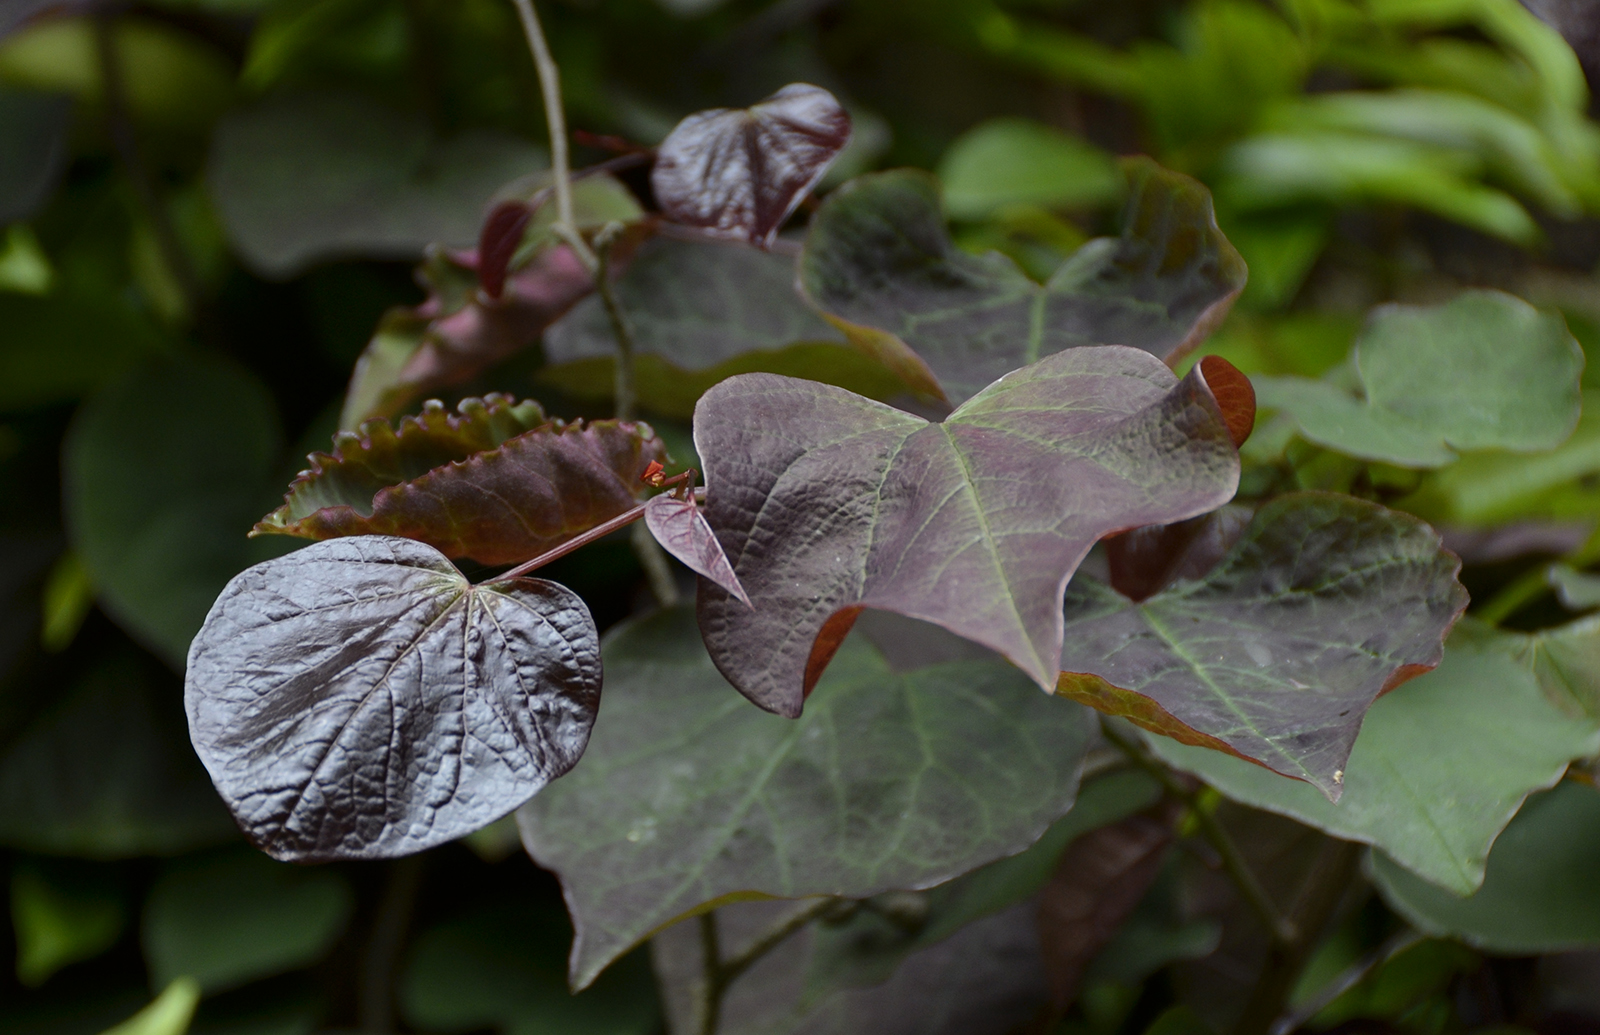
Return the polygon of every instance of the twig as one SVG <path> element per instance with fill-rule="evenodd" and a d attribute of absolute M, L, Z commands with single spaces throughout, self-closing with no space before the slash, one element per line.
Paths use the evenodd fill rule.
<path fill-rule="evenodd" d="M 1224 869 L 1246 902 L 1266 927 L 1276 944 L 1295 944 L 1297 931 L 1293 923 L 1281 914 L 1249 867 L 1235 843 L 1216 819 L 1199 801 L 1196 792 L 1179 780 L 1168 768 L 1103 717 L 1101 725 L 1103 734 L 1108 741 L 1125 753 L 1134 764 L 1157 778 L 1168 792 L 1184 802 L 1195 819 L 1202 836 L 1218 853 Z"/>
<path fill-rule="evenodd" d="M 198 317 L 201 300 L 200 282 L 187 253 L 184 249 L 144 162 L 133 127 L 127 103 L 125 78 L 110 15 L 101 11 L 93 16 L 94 34 L 106 108 L 107 128 L 119 161 L 132 187 L 138 203 L 151 225 L 161 257 L 180 289 L 186 310 L 191 317 Z"/>
<path fill-rule="evenodd" d="M 514 0 L 535 64 L 540 83 L 551 147 L 552 169 L 557 206 L 557 220 L 553 230 L 563 238 L 586 268 L 592 272 L 599 267 L 596 258 L 577 230 L 571 190 L 567 135 L 558 68 L 551 55 L 532 0 Z"/>
<path fill-rule="evenodd" d="M 394 990 L 396 969 L 421 886 L 423 857 L 419 855 L 395 860 L 388 866 L 388 875 L 362 965 L 362 981 L 359 993 L 358 1015 L 361 1031 L 386 1034 L 395 1030 Z"/>
<path fill-rule="evenodd" d="M 640 524 L 631 529 L 631 543 L 636 556 L 644 570 L 652 592 L 660 606 L 667 608 L 675 606 L 680 602 L 680 596 L 674 574 L 663 550 L 646 525 Z"/>
<path fill-rule="evenodd" d="M 1314 995 L 1300 1006 L 1283 1014 L 1270 1028 L 1269 1035 L 1291 1035 L 1337 999 L 1364 979 L 1379 965 L 1423 940 L 1423 935 L 1411 929 L 1405 929 L 1395 934 L 1325 985 Z"/>
<path fill-rule="evenodd" d="M 808 903 L 792 911 L 762 932 L 743 949 L 724 960 L 721 956 L 714 909 L 699 916 L 702 951 L 703 978 L 699 987 L 698 1028 L 699 1035 L 715 1035 L 719 1021 L 722 996 L 730 985 L 747 970 L 789 937 L 813 921 L 836 910 L 845 900 L 831 895 Z"/>
<path fill-rule="evenodd" d="M 595 276 L 596 288 L 609 321 L 617 347 L 614 386 L 615 417 L 619 420 L 633 420 L 636 403 L 636 389 L 634 359 L 634 339 L 626 318 L 617 300 L 609 273 L 613 249 L 625 229 L 620 222 L 613 221 L 606 224 L 596 236 L 595 243 L 598 264 Z"/>
<path fill-rule="evenodd" d="M 537 556 L 487 581 L 488 584 L 514 579 L 545 565 L 640 519 L 644 515 L 645 507 L 641 504 L 580 534 Z"/>

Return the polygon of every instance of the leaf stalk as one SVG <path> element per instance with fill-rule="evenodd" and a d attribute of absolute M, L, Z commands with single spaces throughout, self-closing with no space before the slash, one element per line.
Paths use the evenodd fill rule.
<path fill-rule="evenodd" d="M 701 1035 L 715 1035 L 719 1026 L 722 999 L 728 987 L 748 969 L 792 935 L 813 921 L 834 911 L 849 900 L 833 896 L 825 896 L 805 904 L 776 921 L 741 950 L 726 958 L 722 957 L 714 909 L 698 916 L 701 940 L 703 976 L 700 984 L 696 1030 Z"/>
<path fill-rule="evenodd" d="M 1279 911 L 1248 864 L 1234 841 L 1213 815 L 1199 800 L 1196 791 L 1184 783 L 1168 768 L 1106 718 L 1102 716 L 1101 727 L 1105 739 L 1125 754 L 1134 765 L 1154 776 L 1168 792 L 1184 803 L 1194 817 L 1202 837 L 1217 852 L 1224 871 L 1232 881 L 1249 907 L 1263 923 L 1276 945 L 1289 946 L 1297 943 L 1299 935 L 1296 925 Z"/>

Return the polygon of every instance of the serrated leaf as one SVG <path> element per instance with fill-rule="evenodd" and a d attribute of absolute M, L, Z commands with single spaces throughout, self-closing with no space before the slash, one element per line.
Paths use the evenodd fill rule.
<path fill-rule="evenodd" d="M 1414 518 L 1357 499 L 1322 492 L 1282 496 L 1263 507 L 1227 556 L 1201 580 L 1180 582 L 1138 604 L 1087 578 L 1076 579 L 1067 592 L 1065 649 L 1058 692 L 1187 743 L 1223 750 L 1311 783 L 1331 801 L 1339 800 L 1342 776 L 1364 715 L 1379 694 L 1440 663 L 1444 637 L 1467 604 L 1466 592 L 1455 579 L 1460 561 L 1441 549 L 1438 534 Z"/>
<path fill-rule="evenodd" d="M 485 204 L 500 186 L 545 166 L 544 152 L 526 141 L 500 132 L 477 130 L 449 140 L 435 139 L 424 119 L 399 113 L 353 93 L 301 93 L 279 95 L 225 117 L 214 134 L 207 170 L 208 185 L 230 239 L 252 269 L 271 278 L 288 278 L 316 261 L 339 256 L 403 259 L 418 257 L 430 242 L 466 247 L 476 239 Z"/>
<path fill-rule="evenodd" d="M 242 846 L 224 853 L 184 859 L 167 866 L 145 900 L 141 940 L 153 981 L 161 985 L 184 975 L 195 979 L 208 995 L 312 964 L 329 951 L 345 927 L 355 903 L 349 884 L 336 872 L 285 865 Z"/>
<path fill-rule="evenodd" d="M 682 120 L 659 146 L 651 180 L 654 195 L 669 219 L 723 236 L 769 247 L 787 218 L 820 179 L 851 137 L 850 116 L 828 90 L 796 82 L 747 109 L 713 109 L 696 113 Z"/>
<path fill-rule="evenodd" d="M 1569 718 L 1550 705 L 1530 664 L 1513 657 L 1530 637 L 1463 632 L 1451 638 L 1440 667 L 1377 701 L 1368 713 L 1343 772 L 1341 801 L 1333 806 L 1312 787 L 1223 754 L 1152 736 L 1150 745 L 1165 762 L 1200 777 L 1234 799 L 1251 806 L 1286 815 L 1338 837 L 1374 845 L 1411 872 L 1456 894 L 1471 894 L 1482 881 L 1490 846 L 1530 793 L 1555 784 L 1571 760 L 1600 752 L 1600 728 L 1593 720 Z"/>
<path fill-rule="evenodd" d="M 397 432 L 381 419 L 363 423 L 360 434 L 340 434 L 334 454 L 312 454 L 312 468 L 295 480 L 282 507 L 257 523 L 251 534 L 283 534 L 323 540 L 355 535 L 394 535 L 427 543 L 451 557 L 471 557 L 485 564 L 515 563 L 533 557 L 637 505 L 642 473 L 651 461 L 665 460 L 665 448 L 648 425 L 617 421 L 573 422 L 547 421 L 535 402 L 513 405 L 508 396 L 464 400 L 456 417 L 437 405 L 426 408 L 421 418 L 403 418 Z"/>
<path fill-rule="evenodd" d="M 1371 857 L 1369 871 L 1386 902 L 1412 925 L 1427 933 L 1455 938 L 1490 952 L 1522 956 L 1600 947 L 1600 887 L 1593 878 L 1600 861 L 1600 794 L 1595 788 L 1568 781 L 1529 800 L 1495 843 L 1481 889 L 1464 899 L 1419 879 L 1377 852 Z"/>
<path fill-rule="evenodd" d="M 628 625 L 607 640 L 605 713 L 582 764 L 517 813 L 525 843 L 536 862 L 560 874 L 578 931 L 570 970 L 575 987 L 583 987 L 610 961 L 651 933 L 712 903 L 750 897 L 866 896 L 892 889 L 927 887 L 1028 846 L 1073 803 L 1080 760 L 1093 731 L 1085 712 L 1039 694 L 1013 670 L 992 660 L 922 664 L 897 672 L 873 644 L 859 637 L 847 642 L 798 723 L 765 714 L 731 693 L 701 646 L 688 609 L 675 609 Z"/>
<path fill-rule="evenodd" d="M 1131 185 L 1121 238 L 1090 241 L 1042 286 L 1033 282 L 1009 259 L 996 253 L 975 257 L 956 250 L 944 226 L 937 182 L 922 172 L 899 170 L 862 177 L 831 195 L 814 218 L 800 262 L 800 285 L 811 301 L 857 345 L 880 358 L 910 383 L 958 404 L 1005 373 L 1062 350 L 1081 346 L 1116 344 L 1137 347 L 1170 360 L 1188 351 L 1218 324 L 1245 283 L 1244 263 L 1216 226 L 1209 195 L 1199 183 L 1142 159 L 1124 165 Z"/>
<path fill-rule="evenodd" d="M 527 578 L 473 587 L 437 550 L 405 538 L 363 537 L 320 543 L 239 574 L 218 599 L 190 652 L 185 698 L 194 746 L 239 823 L 255 843 L 274 858 L 297 861 L 403 856 L 470 833 L 509 812 L 573 765 L 583 751 L 598 703 L 600 671 L 597 634 L 582 599 L 557 584 Z"/>
<path fill-rule="evenodd" d="M 218 357 L 197 356 L 134 370 L 81 407 L 63 445 L 63 489 L 66 523 L 74 548 L 86 566 L 106 612 L 136 639 L 180 671 L 190 642 L 215 597 L 230 578 L 253 563 L 284 552 L 282 541 L 251 542 L 241 533 L 271 500 L 281 444 L 276 408 L 268 388 L 249 371 Z M 180 456 L 195 456 L 197 466 L 173 462 Z"/>
<path fill-rule="evenodd" d="M 713 531 L 693 499 L 679 499 L 668 493 L 651 498 L 646 504 L 644 518 L 652 535 L 663 548 L 696 573 L 710 580 L 748 606 L 752 606 Z"/>
<path fill-rule="evenodd" d="M 1581 405 L 1579 382 L 1584 354 L 1558 314 L 1541 312 L 1521 300 L 1496 291 L 1468 291 L 1445 305 L 1427 307 L 1392 305 L 1375 309 L 1351 353 L 1365 398 L 1353 396 L 1331 382 L 1292 377 L 1256 378 L 1261 407 L 1288 411 L 1308 440 L 1354 457 L 1412 467 L 1439 467 L 1456 459 L 1455 450 L 1498 449 L 1535 453 L 1561 445 L 1577 426 Z"/>
<path fill-rule="evenodd" d="M 799 715 L 806 694 L 862 607 L 893 611 L 934 623 L 1003 654 L 1043 687 L 1054 689 L 1061 652 L 1061 600 L 1068 578 L 1097 539 L 1128 527 L 1181 520 L 1217 507 L 1232 497 L 1240 468 L 1228 429 L 1199 367 L 1181 382 L 1156 358 L 1138 349 L 1069 349 L 1001 379 L 938 424 L 827 386 L 768 375 L 747 375 L 727 380 L 705 395 L 695 413 L 695 441 L 707 469 L 707 515 L 755 608 L 751 610 L 709 585 L 699 595 L 700 626 L 719 669 L 752 701 L 781 715 Z"/>

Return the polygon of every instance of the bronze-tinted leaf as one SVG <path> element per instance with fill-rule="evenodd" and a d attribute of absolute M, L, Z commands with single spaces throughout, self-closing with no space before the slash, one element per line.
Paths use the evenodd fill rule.
<path fill-rule="evenodd" d="M 829 197 L 816 216 L 801 259 L 800 283 L 812 302 L 859 346 L 884 360 L 912 384 L 957 404 L 1007 372 L 1067 348 L 1115 343 L 1140 348 L 1172 361 L 1199 343 L 1226 313 L 1246 281 L 1243 260 L 1216 226 L 1209 193 L 1198 182 L 1137 158 L 1125 164 L 1130 190 L 1121 238 L 1092 240 L 1041 286 L 998 252 L 976 257 L 957 250 L 945 228 L 936 180 L 922 172 L 899 170 L 861 177 Z"/>
<path fill-rule="evenodd" d="M 645 520 L 651 533 L 664 549 L 698 574 L 710 580 L 740 600 L 747 606 L 752 606 L 713 531 L 693 499 L 680 499 L 667 493 L 652 498 L 646 503 Z"/>
<path fill-rule="evenodd" d="M 601 672 L 597 631 L 580 597 L 560 585 L 530 578 L 473 587 L 437 550 L 405 539 L 367 537 L 316 544 L 240 573 L 219 598 L 190 650 L 185 696 L 194 746 L 239 823 L 258 846 L 280 860 L 375 858 L 408 854 L 462 836 L 508 813 L 574 764 L 583 751 L 598 705 Z"/>
<path fill-rule="evenodd" d="M 679 123 L 659 147 L 651 188 L 664 212 L 674 221 L 762 245 L 770 245 L 779 229 L 850 139 L 850 116 L 827 90 L 796 82 L 747 109 L 713 109 L 692 114 Z"/>
<path fill-rule="evenodd" d="M 1440 548 L 1438 534 L 1415 518 L 1350 497 L 1324 493 L 1300 493 L 1278 498 L 1264 507 L 1226 557 L 1202 579 L 1178 582 L 1139 604 L 1084 577 L 1067 590 L 1065 648 L 1058 692 L 1189 744 L 1218 748 L 1315 785 L 1331 800 L 1338 800 L 1350 751 L 1367 709 L 1379 694 L 1440 663 L 1443 639 L 1468 601 L 1455 577 L 1460 561 Z"/>
<path fill-rule="evenodd" d="M 805 696 L 862 607 L 889 610 L 928 621 L 1000 652 L 1048 690 L 1056 687 L 1062 639 L 1061 600 L 1068 578 L 1097 539 L 1129 527 L 1182 520 L 1227 503 L 1238 483 L 1238 458 L 1222 414 L 1199 368 L 1181 382 L 1157 358 L 1137 349 L 1111 347 L 1064 351 L 997 381 L 938 424 L 821 384 L 757 373 L 729 379 L 706 394 L 695 413 L 695 442 L 706 467 L 709 520 L 755 608 L 749 610 L 715 587 L 702 585 L 698 615 L 709 650 L 725 677 L 757 704 L 782 715 L 798 715 Z"/>
<path fill-rule="evenodd" d="M 465 401 L 455 417 L 436 404 L 416 418 L 404 418 L 397 433 L 383 420 L 365 422 L 359 434 L 340 434 L 333 454 L 312 454 L 312 469 L 299 475 L 281 507 L 257 524 L 251 534 L 286 534 L 318 539 L 367 534 L 395 535 L 426 542 L 452 557 L 470 557 L 486 564 L 514 563 L 532 557 L 637 505 L 640 476 L 651 461 L 665 460 L 665 448 L 648 425 L 618 421 L 574 422 L 547 421 L 535 402 L 514 405 L 506 395 Z"/>

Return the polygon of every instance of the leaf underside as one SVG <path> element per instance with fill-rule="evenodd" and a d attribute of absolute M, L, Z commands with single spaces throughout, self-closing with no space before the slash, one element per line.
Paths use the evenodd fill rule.
<path fill-rule="evenodd" d="M 859 633 L 844 645 L 801 720 L 792 723 L 759 711 L 731 692 L 704 652 L 687 607 L 634 621 L 607 639 L 605 706 L 588 751 L 578 767 L 518 811 L 524 841 L 537 863 L 560 874 L 577 929 L 571 973 L 575 987 L 586 985 L 609 962 L 656 930 L 713 904 L 737 899 L 835 894 L 858 898 L 892 889 L 928 887 L 1027 846 L 1072 805 L 1081 758 L 1094 729 L 1085 711 L 1039 693 L 1013 669 L 995 659 L 891 667 L 893 653 L 938 657 L 951 636 L 913 623 L 880 624 L 874 636 L 915 641 L 881 650 Z"/>
<path fill-rule="evenodd" d="M 316 544 L 240 573 L 218 600 L 190 651 L 185 697 L 193 743 L 219 791 L 252 841 L 275 858 L 298 861 L 403 856 L 461 836 L 503 816 L 571 767 L 583 752 L 598 703 L 601 673 L 597 633 L 582 600 L 562 586 L 530 578 L 474 587 L 436 550 L 405 538 L 363 537 Z"/>
<path fill-rule="evenodd" d="M 863 606 L 927 620 L 1003 654 L 1043 687 L 1053 690 L 1060 667 L 1062 593 L 1072 572 L 1095 541 L 1120 529 L 1193 517 L 1227 502 L 1237 485 L 1238 459 L 1226 426 L 1199 368 L 1181 382 L 1157 359 L 1138 349 L 1071 349 L 1001 379 L 938 425 L 828 386 L 769 375 L 746 375 L 725 381 L 704 396 L 696 412 L 694 441 L 706 465 L 709 520 L 755 608 L 750 610 L 713 586 L 702 586 L 698 618 L 718 669 L 753 703 L 793 717 L 850 623 Z"/>
<path fill-rule="evenodd" d="M 295 480 L 283 506 L 257 524 L 252 534 L 278 533 L 320 539 L 372 534 L 401 536 L 430 544 L 451 557 L 470 557 L 489 565 L 527 560 L 637 505 L 641 474 L 651 461 L 665 461 L 665 448 L 648 425 L 619 421 L 573 422 L 547 421 L 536 403 L 513 405 L 506 395 L 462 402 L 458 418 L 435 404 L 418 417 L 403 419 L 397 432 L 381 419 L 364 423 L 360 434 L 340 434 L 334 454 L 313 454 L 312 468 Z"/>
<path fill-rule="evenodd" d="M 1444 637 L 1468 602 L 1456 577 L 1460 561 L 1440 548 L 1438 535 L 1417 519 L 1350 497 L 1321 493 L 1282 496 L 1263 507 L 1227 556 L 1202 579 L 1180 582 L 1138 604 L 1087 578 L 1075 579 L 1066 597 L 1066 635 L 1059 692 L 1187 743 L 1218 748 L 1311 783 L 1332 801 L 1340 796 L 1342 775 L 1366 711 L 1379 694 L 1440 663 Z"/>
<path fill-rule="evenodd" d="M 796 82 L 747 109 L 713 109 L 692 114 L 680 122 L 660 145 L 651 178 L 653 193 L 667 216 L 676 222 L 761 245 L 770 245 L 779 229 L 850 139 L 850 116 L 827 90 Z"/>
<path fill-rule="evenodd" d="M 1132 185 L 1121 238 L 1090 241 L 1041 287 L 1003 254 L 973 256 L 956 249 L 945 228 L 936 180 L 922 172 L 900 170 L 860 177 L 830 196 L 814 219 L 800 262 L 800 284 L 807 297 L 858 346 L 876 355 L 910 383 L 958 404 L 1007 372 L 1067 348 L 1114 344 L 1136 347 L 1171 361 L 1200 342 L 1221 320 L 1246 282 L 1243 260 L 1216 227 L 1209 194 L 1196 181 L 1136 159 L 1125 166 Z"/>

